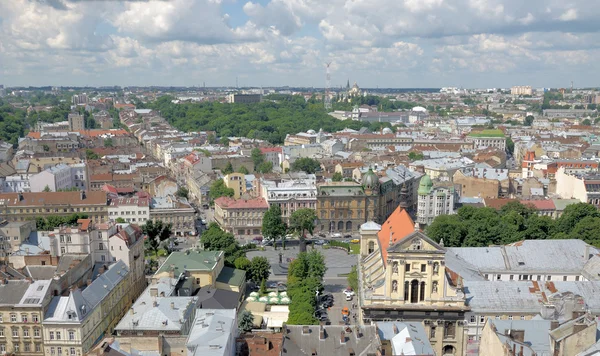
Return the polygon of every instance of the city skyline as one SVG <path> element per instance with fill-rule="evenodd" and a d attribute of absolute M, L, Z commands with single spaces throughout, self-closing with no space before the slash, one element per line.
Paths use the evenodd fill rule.
<path fill-rule="evenodd" d="M 594 73 L 600 65 L 594 59 L 600 51 L 593 44 L 598 29 L 594 22 L 600 11 L 600 5 L 582 1 L 560 2 L 478 1 L 472 0 L 378 1 L 336 0 L 325 4 L 315 0 L 262 0 L 254 1 L 202 0 L 132 1 L 20 0 L 0 3 L 0 82 L 8 86 L 109 86 L 203 86 L 272 86 L 323 87 L 325 80 L 325 62 L 331 62 L 331 87 L 345 86 L 347 79 L 366 88 L 431 88 L 444 87 L 485 88 L 530 85 L 534 87 L 569 87 L 573 80 L 576 87 L 596 87 Z"/>

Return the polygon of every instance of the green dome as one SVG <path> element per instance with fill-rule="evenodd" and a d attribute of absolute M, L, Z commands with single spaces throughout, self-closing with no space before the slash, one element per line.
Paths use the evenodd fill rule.
<path fill-rule="evenodd" d="M 368 189 L 372 189 L 376 188 L 378 183 L 378 179 L 377 175 L 373 172 L 371 168 L 365 173 L 364 173 L 361 179 L 361 182 L 364 187 Z"/>
<path fill-rule="evenodd" d="M 418 190 L 418 194 L 421 195 L 425 195 L 429 194 L 430 191 L 433 186 L 433 184 L 430 178 L 426 173 L 421 179 L 420 182 Z"/>

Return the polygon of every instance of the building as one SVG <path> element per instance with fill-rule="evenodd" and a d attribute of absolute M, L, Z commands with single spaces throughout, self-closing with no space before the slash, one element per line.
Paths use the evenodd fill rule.
<path fill-rule="evenodd" d="M 70 131 L 78 131 L 85 130 L 85 125 L 84 116 L 79 114 L 73 113 L 69 113 L 68 116 L 69 127 Z"/>
<path fill-rule="evenodd" d="M 246 186 L 245 175 L 241 173 L 231 173 L 224 176 L 223 179 L 224 184 L 226 187 L 234 190 L 234 194 L 233 199 L 239 199 L 246 191 Z"/>
<path fill-rule="evenodd" d="M 379 179 L 371 169 L 362 176 L 361 184 L 353 182 L 330 182 L 319 185 L 317 189 L 317 207 L 316 212 L 318 221 L 315 230 L 329 233 L 340 232 L 354 233 L 357 227 L 366 221 L 371 220 L 379 220 L 378 212 L 379 208 L 378 194 L 379 188 Z"/>
<path fill-rule="evenodd" d="M 88 103 L 88 98 L 86 94 L 84 93 L 80 94 L 77 94 L 72 96 L 72 104 L 76 106 L 79 105 L 84 105 Z"/>
<path fill-rule="evenodd" d="M 41 172 L 33 175 L 29 179 L 31 192 L 42 192 L 48 189 L 54 192 L 61 190 L 70 190 L 68 189 L 84 190 L 88 190 L 87 177 L 87 170 L 86 165 L 82 163 L 73 165 L 61 164 L 48 168 Z"/>
<path fill-rule="evenodd" d="M 284 340 L 282 348 L 286 354 L 297 356 L 308 356 L 325 355 L 330 356 L 383 355 L 381 352 L 382 348 L 377 329 L 374 325 L 358 326 L 330 325 L 314 325 L 310 326 L 294 325 L 287 325 L 284 329 Z"/>
<path fill-rule="evenodd" d="M 129 287 L 128 292 L 130 295 L 130 300 L 135 300 L 146 287 L 144 241 L 145 237 L 141 228 L 136 225 L 129 224 L 124 226 L 120 225 L 117 226 L 117 232 L 108 238 L 107 250 L 109 251 L 112 262 L 123 261 L 129 270 Z"/>
<path fill-rule="evenodd" d="M 142 225 L 150 219 L 150 199 L 145 197 L 134 197 L 130 198 L 121 198 L 111 199 L 110 204 L 108 207 L 108 219 L 115 221 L 119 218 L 126 222 L 130 222 Z"/>
<path fill-rule="evenodd" d="M 455 191 L 453 186 L 446 187 L 442 186 L 434 186 L 428 175 L 424 175 L 420 181 L 418 192 L 417 223 L 427 225 L 431 224 L 436 217 L 442 215 L 449 215 L 454 213 L 454 209 Z"/>
<path fill-rule="evenodd" d="M 235 309 L 199 309 L 196 314 L 193 326 L 186 341 L 187 356 L 236 356 L 236 340 L 238 332 L 237 314 Z"/>
<path fill-rule="evenodd" d="M 3 180 L 2 191 L 6 193 L 29 192 L 31 191 L 30 186 L 30 177 L 33 175 L 27 174 L 15 174 L 10 176 L 6 176 Z"/>
<path fill-rule="evenodd" d="M 361 321 L 365 323 L 392 320 L 400 320 L 404 322 L 417 322 L 422 324 L 436 355 L 464 355 L 466 350 L 466 338 L 463 331 L 465 313 L 470 310 L 467 305 L 460 276 L 446 266 L 445 248 L 414 228 L 413 222 L 406 210 L 400 207 L 381 225 L 369 221 L 361 226 L 361 248 L 358 272 L 359 278 Z"/>
<path fill-rule="evenodd" d="M 377 322 L 376 324 L 383 350 L 382 355 L 394 355 L 435 356 L 436 354 L 429 341 L 429 337 L 421 323 L 389 321 L 390 322 Z"/>
<path fill-rule="evenodd" d="M 527 95 L 531 96 L 533 93 L 532 87 L 530 86 L 515 86 L 511 87 L 511 95 L 518 96 L 523 95 Z"/>
<path fill-rule="evenodd" d="M 112 333 L 113 329 L 131 304 L 129 289 L 129 270 L 123 261 L 118 261 L 110 266 L 83 290 L 72 288 L 67 296 L 54 296 L 49 304 L 48 309 L 44 314 L 43 327 L 43 335 L 45 355 L 84 355 L 98 342 L 102 339 L 104 335 Z"/>
<path fill-rule="evenodd" d="M 506 151 L 506 138 L 504 134 L 501 130 L 495 129 L 487 129 L 479 131 L 474 131 L 468 134 L 466 140 L 474 143 L 474 149 L 487 148 L 494 148 L 502 151 Z"/>
<path fill-rule="evenodd" d="M 195 210 L 185 198 L 179 198 L 173 195 L 170 195 L 165 197 L 153 197 L 150 201 L 150 218 L 155 222 L 158 220 L 172 224 L 172 233 L 179 236 L 193 235 L 196 233 L 195 228 Z"/>
<path fill-rule="evenodd" d="M 50 303 L 51 295 L 49 291 L 51 280 L 38 281 L 24 280 L 7 280 L 3 278 L 0 284 L 0 354 L 9 354 L 45 355 L 41 323 L 44 313 L 44 308 Z"/>
<path fill-rule="evenodd" d="M 254 103 L 258 103 L 262 101 L 262 95 L 258 94 L 230 94 L 228 97 L 228 102 L 233 104 L 234 103 L 249 104 Z"/>
<path fill-rule="evenodd" d="M 289 224 L 289 219 L 292 213 L 298 209 L 307 208 L 315 209 L 317 204 L 317 198 L 316 175 L 307 175 L 303 177 L 301 176 L 295 177 L 283 178 L 279 181 L 261 179 L 258 181 L 260 194 L 267 202 L 269 206 L 276 205 L 280 207 L 282 214 L 282 219 Z"/>
<path fill-rule="evenodd" d="M 6 221 L 0 222 L 0 231 L 5 241 L 11 246 L 9 248 L 11 252 L 18 251 L 22 243 L 30 237 L 32 233 L 36 232 L 36 224 L 34 220 L 30 220 L 28 221 L 16 221 L 10 222 Z"/>
<path fill-rule="evenodd" d="M 277 170 L 280 166 L 283 161 L 283 151 L 282 147 L 260 147 L 260 150 L 263 155 L 266 162 L 271 162 L 273 165 L 274 170 Z"/>
<path fill-rule="evenodd" d="M 238 237 L 246 237 L 257 236 L 261 234 L 263 216 L 270 206 L 264 198 L 240 199 L 235 199 L 228 197 L 221 197 L 214 200 L 215 209 L 214 214 L 215 221 L 220 225 L 223 230 L 231 233 Z"/>
<path fill-rule="evenodd" d="M 99 191 L 68 191 L 66 192 L 8 193 L 0 193 L 0 217 L 9 221 L 19 221 L 34 220 L 38 217 L 59 216 L 69 216 L 75 213 L 86 214 L 95 223 L 106 221 L 108 217 L 107 207 L 108 207 L 107 193 Z"/>
<path fill-rule="evenodd" d="M 418 200 L 418 189 L 420 180 L 423 175 L 421 172 L 411 170 L 402 164 L 397 166 L 388 168 L 385 172 L 385 176 L 379 179 L 379 215 L 383 221 L 388 218 L 401 203 L 406 204 L 405 207 L 410 213 L 416 211 Z"/>
<path fill-rule="evenodd" d="M 486 167 L 473 167 L 455 171 L 452 179 L 453 183 L 458 187 L 461 197 L 469 197 L 492 198 L 505 197 L 509 195 L 510 181 L 508 174 L 508 169 L 497 169 Z"/>

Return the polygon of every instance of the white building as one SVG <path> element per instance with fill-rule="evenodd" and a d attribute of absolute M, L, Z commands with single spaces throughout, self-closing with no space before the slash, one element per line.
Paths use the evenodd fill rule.
<path fill-rule="evenodd" d="M 434 187 L 432 182 L 428 175 L 424 175 L 421 179 L 418 191 L 418 200 L 417 223 L 430 225 L 436 217 L 442 215 L 449 215 L 454 213 L 454 187 Z"/>
<path fill-rule="evenodd" d="M 190 332 L 186 343 L 187 353 L 188 356 L 234 356 L 236 353 L 236 346 L 235 342 L 237 335 L 237 318 L 235 309 L 197 309 L 196 318 Z"/>
<path fill-rule="evenodd" d="M 298 209 L 307 208 L 316 209 L 317 199 L 316 177 L 313 173 L 303 178 L 284 180 L 278 183 L 274 181 L 265 180 L 261 180 L 261 195 L 267 202 L 269 206 L 278 205 L 281 209 L 283 219 L 287 222 L 292 213 Z"/>
<path fill-rule="evenodd" d="M 119 218 L 121 218 L 125 221 L 135 223 L 142 225 L 150 218 L 150 206 L 148 198 L 132 197 L 134 198 L 120 198 L 111 200 L 108 210 L 109 219 L 115 221 Z"/>
<path fill-rule="evenodd" d="M 86 190 L 88 189 L 87 169 L 84 163 L 69 165 L 61 164 L 48 168 L 45 170 L 30 177 L 31 192 L 42 192 L 48 187 L 51 191 L 55 191 L 71 189 Z"/>
<path fill-rule="evenodd" d="M 6 193 L 25 192 L 30 192 L 30 177 L 33 175 L 27 174 L 18 174 L 14 175 L 5 177 L 3 184 L 2 191 Z"/>
<path fill-rule="evenodd" d="M 511 88 L 511 95 L 516 95 L 514 96 L 523 95 L 530 95 L 530 97 L 533 93 L 532 87 L 530 86 L 514 86 L 512 87 Z"/>

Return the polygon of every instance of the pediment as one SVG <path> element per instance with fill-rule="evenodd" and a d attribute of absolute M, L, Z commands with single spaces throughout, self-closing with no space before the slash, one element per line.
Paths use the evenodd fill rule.
<path fill-rule="evenodd" d="M 414 253 L 445 253 L 445 248 L 429 238 L 425 234 L 420 231 L 415 231 L 401 240 L 389 247 L 387 251 L 393 253 L 407 252 Z"/>

